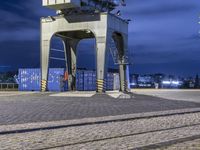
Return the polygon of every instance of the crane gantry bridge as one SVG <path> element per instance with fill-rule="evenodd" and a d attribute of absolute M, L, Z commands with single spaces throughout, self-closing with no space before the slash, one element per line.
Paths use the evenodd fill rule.
<path fill-rule="evenodd" d="M 50 16 L 41 18 L 41 59 L 42 81 L 41 83 L 42 91 L 47 91 L 48 89 L 47 85 L 48 79 L 49 58 L 50 54 L 50 46 L 52 37 L 56 36 L 61 38 L 64 44 L 64 48 L 68 69 L 67 67 L 68 72 L 71 77 L 69 81 L 69 87 L 73 87 L 71 89 L 76 89 L 76 80 L 77 46 L 80 40 L 85 39 L 91 38 L 95 38 L 96 44 L 96 61 L 97 83 L 97 93 L 104 93 L 106 85 L 105 78 L 107 71 L 107 56 L 109 51 L 111 51 L 112 55 L 115 59 L 115 62 L 119 65 L 120 83 L 120 91 L 127 92 L 127 79 L 126 72 L 128 61 L 127 63 L 128 40 L 128 20 L 122 19 L 119 15 L 119 10 L 116 14 L 112 13 L 118 6 L 126 6 L 125 1 L 123 0 L 43 0 L 43 6 L 48 8 L 53 9 L 57 12 L 57 16 Z"/>

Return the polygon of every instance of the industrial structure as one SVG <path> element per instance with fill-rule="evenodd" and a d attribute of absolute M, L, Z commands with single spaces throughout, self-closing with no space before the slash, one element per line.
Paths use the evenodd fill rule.
<path fill-rule="evenodd" d="M 69 86 L 69 90 L 76 90 L 76 78 L 77 46 L 80 40 L 85 39 L 91 38 L 95 38 L 96 44 L 96 66 L 97 88 L 96 88 L 98 93 L 104 93 L 106 85 L 105 76 L 107 72 L 107 60 L 108 52 L 110 51 L 114 59 L 115 63 L 119 65 L 120 83 L 120 91 L 127 92 L 127 77 L 126 72 L 128 61 L 127 57 L 128 45 L 128 20 L 120 19 L 120 11 L 117 11 L 117 13 L 110 13 L 114 10 L 120 5 L 125 6 L 124 0 L 119 1 L 113 0 L 43 0 L 43 6 L 56 10 L 57 14 L 56 16 L 51 16 L 45 17 L 41 19 L 41 62 L 42 78 L 41 85 L 42 91 L 48 90 L 47 84 L 48 78 L 49 59 L 50 51 L 51 40 L 54 35 L 61 38 L 64 45 L 66 64 L 68 71 L 69 76 L 68 80 Z"/>

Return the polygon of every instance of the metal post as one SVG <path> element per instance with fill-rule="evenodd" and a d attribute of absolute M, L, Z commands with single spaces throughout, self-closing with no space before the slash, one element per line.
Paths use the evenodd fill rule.
<path fill-rule="evenodd" d="M 79 42 L 79 40 L 75 39 L 71 40 L 63 39 L 64 49 L 65 52 L 66 66 L 68 70 L 69 77 L 68 82 L 68 87 L 69 91 L 74 90 L 76 90 L 76 74 L 77 62 L 76 58 L 77 60 L 76 52 L 77 46 Z"/>
<path fill-rule="evenodd" d="M 127 92 L 127 88 L 126 73 L 126 65 L 122 64 L 120 64 L 119 67 L 120 81 L 120 91 L 125 92 Z"/>

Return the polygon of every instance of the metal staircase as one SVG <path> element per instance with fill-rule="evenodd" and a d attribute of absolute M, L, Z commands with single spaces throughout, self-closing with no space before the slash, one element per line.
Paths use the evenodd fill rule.
<path fill-rule="evenodd" d="M 113 39 L 113 38 L 110 39 L 109 48 L 110 52 L 113 59 L 114 64 L 117 65 L 126 65 L 124 64 L 128 65 L 129 63 L 128 50 L 125 50 L 124 55 L 123 57 L 120 57 L 119 52 L 117 48 L 114 40 Z"/>

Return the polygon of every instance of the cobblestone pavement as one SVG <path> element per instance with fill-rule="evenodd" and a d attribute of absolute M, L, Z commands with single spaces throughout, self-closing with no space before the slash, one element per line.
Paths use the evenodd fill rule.
<path fill-rule="evenodd" d="M 33 131 L 29 131 L 22 133 L 0 134 L 0 149 L 17 149 L 21 150 L 25 149 L 28 150 L 39 149 L 43 149 L 64 150 L 62 149 L 71 150 L 99 150 L 103 149 L 108 150 L 112 150 L 143 149 L 163 149 L 170 145 L 175 141 L 180 141 L 195 139 L 195 140 L 200 139 L 200 113 L 191 113 L 187 114 L 175 115 L 133 120 L 125 121 L 102 123 L 104 124 L 98 124 L 84 125 L 60 128 L 61 129 L 54 129 Z M 184 147 L 180 147 L 176 149 L 180 149 Z"/>
<path fill-rule="evenodd" d="M 132 99 L 116 99 L 106 96 L 107 95 L 101 96 L 96 95 L 91 98 L 83 98 L 57 97 L 49 96 L 55 93 L 26 93 L 20 92 L 12 93 L 0 92 L 0 150 L 14 149 L 21 150 L 46 149 L 65 150 L 99 150 L 103 149 L 107 150 L 146 149 L 168 149 L 166 150 L 176 149 L 185 150 L 191 148 L 196 150 L 199 145 L 200 133 L 200 103 L 170 100 L 148 96 L 137 95 Z"/>
<path fill-rule="evenodd" d="M 176 144 L 170 145 L 172 146 L 163 147 L 162 150 L 178 150 L 176 149 L 185 150 L 200 150 L 200 139 L 195 139 L 197 140 L 188 141 Z M 159 150 L 158 148 L 157 150 Z"/>
<path fill-rule="evenodd" d="M 200 103 L 189 102 L 179 101 L 173 101 L 154 97 L 146 96 L 135 95 L 135 98 L 131 99 L 117 99 L 111 98 L 107 96 L 96 96 L 89 98 L 80 98 L 60 97 L 56 97 L 48 96 L 53 93 L 46 93 L 44 94 L 40 93 L 26 94 L 22 93 L 13 96 L 12 93 L 9 93 L 5 96 L 0 96 L 0 125 L 17 124 L 36 122 L 55 121 L 77 119 L 96 117 L 112 116 L 128 114 L 159 111 L 180 109 L 187 108 L 195 108 L 200 107 Z"/>

